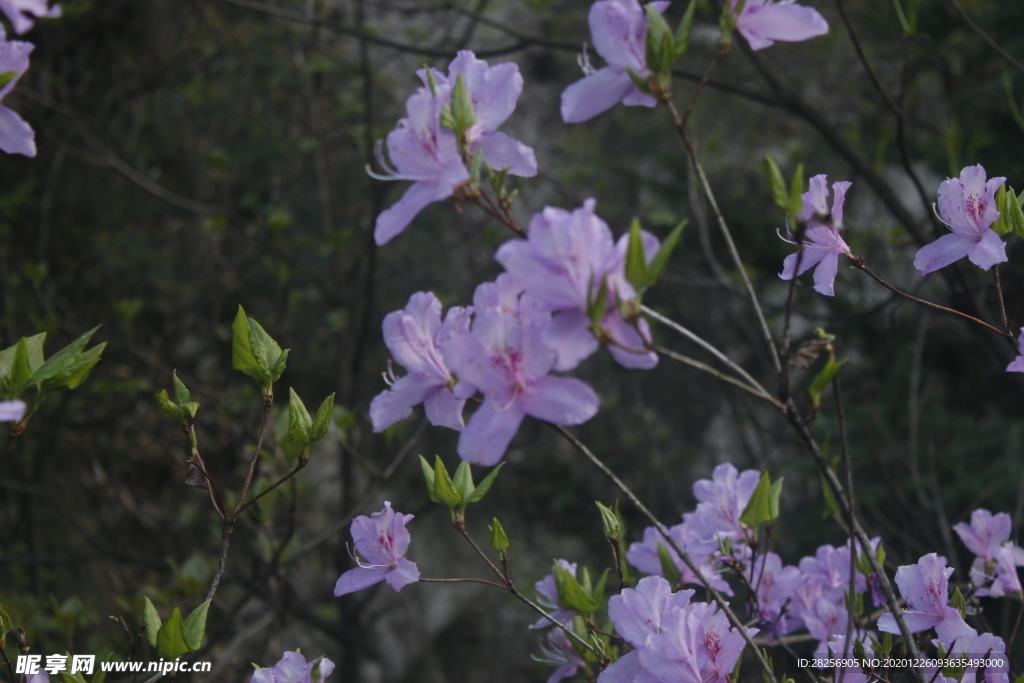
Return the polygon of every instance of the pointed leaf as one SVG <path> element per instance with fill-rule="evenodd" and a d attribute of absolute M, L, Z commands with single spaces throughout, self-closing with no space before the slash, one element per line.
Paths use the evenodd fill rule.
<path fill-rule="evenodd" d="M 588 614 L 596 610 L 599 605 L 586 594 L 575 577 L 567 570 L 557 564 L 554 568 L 559 604 L 563 605 L 582 614 Z"/>
<path fill-rule="evenodd" d="M 506 463 L 502 462 L 489 473 L 476 487 L 469 498 L 466 502 L 471 503 L 479 502 L 488 493 L 495 481 L 501 469 Z"/>
<path fill-rule="evenodd" d="M 443 463 L 439 456 L 435 456 L 434 475 L 434 488 L 435 494 L 442 504 L 452 508 L 461 502 L 461 497 L 456 491 L 454 484 Z"/>
<path fill-rule="evenodd" d="M 608 294 L 607 279 L 607 275 L 602 277 L 598 291 L 596 296 L 590 304 L 588 311 L 588 315 L 595 330 L 599 327 L 607 312 Z"/>
<path fill-rule="evenodd" d="M 146 633 L 146 637 L 151 647 L 156 647 L 158 633 L 162 626 L 162 622 L 156 609 L 148 597 L 144 597 L 144 605 L 143 620 L 147 623 Z"/>
<path fill-rule="evenodd" d="M 1024 238 L 1024 212 L 1022 212 L 1022 207 L 1021 198 L 1016 195 L 1011 187 L 1007 194 L 1006 211 L 1008 215 L 1008 224 L 1011 231 L 1019 237 Z M 1020 196 L 1024 198 L 1024 193 Z"/>
<path fill-rule="evenodd" d="M 846 359 L 837 362 L 834 357 L 830 357 L 826 365 L 819 373 L 809 388 L 807 394 L 809 408 L 815 413 L 820 407 L 822 395 L 846 361 Z"/>
<path fill-rule="evenodd" d="M 162 411 L 176 419 L 180 419 L 184 417 L 186 413 L 175 402 L 171 401 L 166 390 L 162 390 L 157 396 L 158 403 Z"/>
<path fill-rule="evenodd" d="M 756 488 L 739 520 L 752 529 L 772 520 L 771 511 L 771 481 L 767 472 L 763 472 Z"/>
<path fill-rule="evenodd" d="M 334 405 L 335 394 L 333 393 L 325 398 L 318 409 L 312 423 L 312 427 L 310 433 L 310 443 L 316 442 L 324 438 L 327 434 Z"/>
<path fill-rule="evenodd" d="M 263 382 L 263 376 L 253 355 L 250 345 L 250 330 L 249 319 L 240 305 L 232 325 L 232 364 L 233 368 L 242 372 L 258 382 Z"/>
<path fill-rule="evenodd" d="M 1009 213 L 1007 209 L 1007 186 L 1004 182 L 997 191 L 995 197 L 997 210 L 1000 214 L 999 218 L 990 226 L 991 230 L 1002 236 L 1011 232 Z"/>
<path fill-rule="evenodd" d="M 293 388 L 289 388 L 289 421 L 288 434 L 295 442 L 304 446 L 309 445 L 310 441 L 310 433 L 312 426 L 312 420 L 301 399 Z"/>
<path fill-rule="evenodd" d="M 499 553 L 507 549 L 510 545 L 509 540 L 501 524 L 497 518 L 493 518 L 492 525 L 488 525 L 491 532 L 490 539 L 490 546 Z"/>
<path fill-rule="evenodd" d="M 30 367 L 34 374 L 44 363 L 44 358 L 43 347 L 46 336 L 44 332 L 25 338 L 28 351 L 28 358 Z"/>
<path fill-rule="evenodd" d="M 650 287 L 657 283 L 665 269 L 673 252 L 680 242 L 683 231 L 689 220 L 684 220 L 679 223 L 662 243 L 658 251 L 654 256 L 647 268 L 647 286 Z"/>
<path fill-rule="evenodd" d="M 25 338 L 21 338 L 15 347 L 14 358 L 4 382 L 4 399 L 17 399 L 32 382 L 33 374 L 29 362 L 27 342 Z"/>
<path fill-rule="evenodd" d="M 605 536 L 610 539 L 620 539 L 621 529 L 618 517 L 614 510 L 603 505 L 600 501 L 596 501 L 602 521 L 603 529 Z"/>
<path fill-rule="evenodd" d="M 625 277 L 639 294 L 646 286 L 648 281 L 647 264 L 641 232 L 641 226 L 638 219 L 634 217 L 630 229 L 625 265 Z"/>
<path fill-rule="evenodd" d="M 769 177 L 771 191 L 774 203 L 780 209 L 788 213 L 789 209 L 789 197 L 783 176 L 779 167 L 771 156 L 765 156 L 764 161 Z"/>
<path fill-rule="evenodd" d="M 421 455 L 419 456 L 422 472 L 424 477 L 429 498 L 432 502 L 440 504 L 445 504 L 442 500 L 438 498 L 435 492 L 435 475 L 433 469 L 425 458 Z"/>
<path fill-rule="evenodd" d="M 963 595 L 959 587 L 956 587 L 950 601 L 950 606 L 959 611 L 961 617 L 966 617 L 966 603 Z"/>
<path fill-rule="evenodd" d="M 611 568 L 606 568 L 600 576 L 591 593 L 591 596 L 599 603 L 603 602 L 605 592 L 610 569 Z"/>
<path fill-rule="evenodd" d="M 197 651 L 201 646 L 205 632 L 207 616 L 212 600 L 207 600 L 193 611 L 183 623 L 183 630 L 186 644 L 188 645 L 189 651 Z"/>
<path fill-rule="evenodd" d="M 781 477 L 771 484 L 770 491 L 769 507 L 770 511 L 771 519 L 773 522 L 779 518 L 780 510 L 780 503 L 784 477 Z"/>
<path fill-rule="evenodd" d="M 663 576 L 672 586 L 678 586 L 681 580 L 681 573 L 664 542 L 659 540 L 658 545 L 658 554 Z"/>
<path fill-rule="evenodd" d="M 71 364 L 58 374 L 42 382 L 43 390 L 52 390 L 64 388 L 69 389 L 75 389 L 84 382 L 92 368 L 98 363 L 107 344 L 103 342 L 79 355 Z"/>
<path fill-rule="evenodd" d="M 95 667 L 96 672 L 93 677 L 91 683 L 104 683 L 108 672 L 103 668 L 102 663 L 110 662 L 113 656 L 113 652 L 110 652 L 101 662 L 101 666 Z"/>
<path fill-rule="evenodd" d="M 87 332 L 49 358 L 34 374 L 35 381 L 44 382 L 65 372 L 81 355 L 88 342 L 99 328 L 98 326 Z"/>
<path fill-rule="evenodd" d="M 797 167 L 791 182 L 788 204 L 788 213 L 791 221 L 795 223 L 797 218 L 802 211 L 803 207 L 803 196 L 805 186 L 804 177 L 804 166 L 801 162 Z"/>
<path fill-rule="evenodd" d="M 463 460 L 458 466 L 453 477 L 453 487 L 455 491 L 460 497 L 460 503 L 464 509 L 475 488 L 472 480 L 472 476 L 469 463 Z"/>
<path fill-rule="evenodd" d="M 162 625 L 157 636 L 156 648 L 161 657 L 172 660 L 189 651 L 183 628 L 183 624 L 179 609 L 175 607 L 170 616 Z"/>
<path fill-rule="evenodd" d="M 672 32 L 666 21 L 660 12 L 649 4 L 643 6 L 647 17 L 646 58 L 646 66 L 653 72 L 659 74 L 664 70 L 671 67 L 672 41 Z M 664 47 L 667 37 L 669 61 L 665 60 Z"/>
<path fill-rule="evenodd" d="M 181 380 L 177 377 L 176 370 L 174 370 L 172 376 L 173 383 L 176 395 L 176 403 L 181 404 L 192 402 L 190 392 Z"/>
<path fill-rule="evenodd" d="M 457 77 L 452 91 L 451 102 L 451 113 L 454 120 L 456 136 L 461 139 L 469 128 L 477 122 L 471 98 L 469 96 L 464 80 L 460 73 Z"/>
<path fill-rule="evenodd" d="M 684 16 L 676 32 L 674 42 L 674 58 L 677 60 L 683 56 L 688 52 L 690 45 L 690 39 L 696 7 L 696 0 L 691 0 L 684 14 Z"/>

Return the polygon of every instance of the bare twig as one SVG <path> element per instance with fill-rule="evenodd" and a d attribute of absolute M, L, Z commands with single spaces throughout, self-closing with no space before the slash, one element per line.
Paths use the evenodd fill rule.
<path fill-rule="evenodd" d="M 956 0 L 946 0 L 952 6 L 966 24 L 988 45 L 1005 61 L 1020 73 L 1024 74 L 1024 66 L 1002 47 L 974 22 L 971 18 Z"/>

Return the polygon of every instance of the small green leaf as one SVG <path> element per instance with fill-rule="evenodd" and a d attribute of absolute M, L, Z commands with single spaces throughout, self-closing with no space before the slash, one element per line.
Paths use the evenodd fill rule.
<path fill-rule="evenodd" d="M 63 375 L 74 362 L 79 359 L 88 342 L 99 328 L 98 326 L 87 332 L 49 358 L 34 374 L 35 381 L 44 383 L 48 380 Z"/>
<path fill-rule="evenodd" d="M 690 45 L 690 39 L 697 1 L 691 0 L 680 24 L 677 29 L 674 40 L 674 59 L 677 60 L 682 57 L 688 52 Z"/>
<path fill-rule="evenodd" d="M 610 539 L 620 539 L 621 527 L 619 519 L 614 510 L 603 505 L 600 501 L 596 501 L 602 520 L 603 530 L 606 537 Z"/>
<path fill-rule="evenodd" d="M 113 656 L 113 652 L 109 652 L 101 662 L 100 666 L 96 667 L 96 672 L 93 677 L 91 683 L 104 683 L 107 674 L 102 665 L 103 662 L 110 662 Z"/>
<path fill-rule="evenodd" d="M 295 392 L 294 388 L 289 388 L 289 422 L 288 433 L 294 442 L 304 446 L 308 446 L 310 442 L 310 432 L 312 429 L 312 420 L 299 395 Z"/>
<path fill-rule="evenodd" d="M 838 505 L 833 491 L 830 485 L 824 475 L 820 475 L 823 496 L 825 500 L 826 510 L 825 515 L 835 515 L 838 511 Z"/>
<path fill-rule="evenodd" d="M 769 505 L 771 520 L 774 521 L 778 519 L 780 514 L 780 503 L 783 485 L 784 477 L 781 477 L 771 484 Z"/>
<path fill-rule="evenodd" d="M 853 650 L 854 656 L 858 661 L 864 661 L 868 659 L 865 649 L 864 645 L 859 637 L 854 640 Z"/>
<path fill-rule="evenodd" d="M 1005 218 L 1008 229 L 1019 237 L 1024 238 L 1024 213 L 1022 210 L 1021 200 L 1011 187 L 1007 192 L 1003 205 L 999 205 L 998 209 L 1001 213 L 1000 222 Z M 1020 196 L 1024 198 L 1024 193 Z"/>
<path fill-rule="evenodd" d="M 434 488 L 436 497 L 445 505 L 452 509 L 461 502 L 461 496 L 457 493 L 453 482 L 439 456 L 435 456 L 434 475 Z"/>
<path fill-rule="evenodd" d="M 590 614 L 599 606 L 583 589 L 575 577 L 567 570 L 556 563 L 554 568 L 556 584 L 560 604 L 583 614 Z"/>
<path fill-rule="evenodd" d="M 493 485 L 500 471 L 506 462 L 502 462 L 496 467 L 477 485 L 467 501 L 467 503 L 475 503 L 480 501 L 489 491 Z"/>
<path fill-rule="evenodd" d="M 497 518 L 493 518 L 492 525 L 488 525 L 491 532 L 490 539 L 490 546 L 499 553 L 506 550 L 510 545 L 509 540 L 501 524 Z"/>
<path fill-rule="evenodd" d="M 197 651 L 201 646 L 205 632 L 207 616 L 212 600 L 207 600 L 193 611 L 183 623 L 183 630 L 185 641 L 190 651 Z"/>
<path fill-rule="evenodd" d="M 803 195 L 805 186 L 804 175 L 804 166 L 801 162 L 797 167 L 791 182 L 787 211 L 789 215 L 791 222 L 795 223 L 803 208 Z"/>
<path fill-rule="evenodd" d="M 442 108 L 439 119 L 439 123 L 441 127 L 454 131 L 456 130 L 456 125 L 455 120 L 452 114 L 451 107 L 446 103 Z"/>
<path fill-rule="evenodd" d="M 58 672 L 61 683 L 88 683 L 81 672 L 77 672 L 73 674 L 63 671 L 62 671 Z M 65 667 L 68 668 L 68 661 L 66 658 L 65 663 Z"/>
<path fill-rule="evenodd" d="M 457 77 L 452 91 L 451 104 L 451 113 L 455 125 L 454 130 L 457 136 L 461 140 L 469 128 L 474 125 L 477 121 L 471 99 L 464 80 L 460 73 Z"/>
<path fill-rule="evenodd" d="M 46 336 L 45 332 L 25 338 L 28 351 L 29 366 L 35 374 L 44 363 L 44 358 L 43 347 Z"/>
<path fill-rule="evenodd" d="M 625 277 L 639 294 L 647 285 L 648 279 L 647 264 L 639 220 L 634 218 L 630 228 L 625 266 Z"/>
<path fill-rule="evenodd" d="M 643 7 L 647 17 L 646 56 L 646 65 L 653 72 L 660 75 L 664 71 L 671 68 L 672 62 L 671 58 L 674 51 L 672 47 L 672 32 L 662 14 L 649 3 Z M 667 56 L 665 50 L 666 40 L 668 47 Z"/>
<path fill-rule="evenodd" d="M 29 361 L 28 347 L 25 338 L 21 338 L 15 347 L 15 352 L 13 362 L 5 379 L 5 399 L 17 399 L 33 381 L 33 375 Z"/>
<path fill-rule="evenodd" d="M 642 78 L 631 69 L 627 67 L 627 72 L 630 78 L 639 91 L 647 95 L 651 95 L 650 86 L 646 79 Z"/>
<path fill-rule="evenodd" d="M 445 504 L 442 500 L 438 498 L 435 492 L 435 475 L 433 469 L 425 458 L 421 455 L 419 456 L 422 472 L 424 477 L 429 498 L 432 502 L 440 504 Z"/>
<path fill-rule="evenodd" d="M 607 275 L 602 277 L 596 296 L 590 303 L 588 307 L 588 315 L 595 330 L 599 328 L 607 312 L 608 292 Z"/>
<path fill-rule="evenodd" d="M 989 227 L 999 235 L 1005 235 L 1011 232 L 1010 219 L 1006 209 L 1007 199 L 1007 186 L 1004 182 L 997 191 L 995 197 L 997 209 L 1000 214 L 999 218 Z"/>
<path fill-rule="evenodd" d="M 334 406 L 335 394 L 333 393 L 322 401 L 313 420 L 310 432 L 310 443 L 317 442 L 325 437 L 329 429 L 330 421 Z"/>
<path fill-rule="evenodd" d="M 757 486 L 740 518 L 740 522 L 753 529 L 757 528 L 760 524 L 772 521 L 771 508 L 771 481 L 767 472 L 763 472 Z"/>
<path fill-rule="evenodd" d="M 766 155 L 764 161 L 769 177 L 771 191 L 774 203 L 780 209 L 788 213 L 789 209 L 789 196 L 786 188 L 784 179 L 780 169 L 772 157 Z"/>
<path fill-rule="evenodd" d="M 807 392 L 807 398 L 808 406 L 814 413 L 820 408 L 822 395 L 846 361 L 846 359 L 837 362 L 834 357 L 830 357 L 825 365 L 812 383 Z"/>
<path fill-rule="evenodd" d="M 647 267 L 647 287 L 651 287 L 655 285 L 666 268 L 672 254 L 679 243 L 684 229 L 689 220 L 684 220 L 679 223 L 662 243 L 659 249 Z"/>
<path fill-rule="evenodd" d="M 6 72 L 0 72 L 0 88 L 7 86 L 10 82 L 19 76 L 20 72 L 16 71 L 10 71 Z"/>
<path fill-rule="evenodd" d="M 176 419 L 180 419 L 184 417 L 186 413 L 175 402 L 171 401 L 166 390 L 162 390 L 157 396 L 157 398 L 160 408 L 165 413 Z"/>
<path fill-rule="evenodd" d="M 253 355 L 250 345 L 250 330 L 249 319 L 240 305 L 232 325 L 232 367 L 246 374 L 259 383 L 263 381 L 264 375 L 260 370 Z"/>
<path fill-rule="evenodd" d="M 468 461 L 462 461 L 457 467 L 453 479 L 453 488 L 460 498 L 460 502 L 464 510 L 475 488 L 472 479 L 472 475 Z"/>
<path fill-rule="evenodd" d="M 100 360 L 107 343 L 103 342 L 79 355 L 74 361 L 61 372 L 41 383 L 44 390 L 52 390 L 64 388 L 69 389 L 75 389 L 83 383 L 91 370 Z"/>
<path fill-rule="evenodd" d="M 176 403 L 183 404 L 191 402 L 191 397 L 190 392 L 184 384 L 178 377 L 174 369 L 172 376 L 173 383 L 176 395 Z"/>
<path fill-rule="evenodd" d="M 884 567 L 886 556 L 883 544 L 879 543 L 875 553 L 877 562 L 880 567 Z"/>
<path fill-rule="evenodd" d="M 949 605 L 960 612 L 961 617 L 966 617 L 967 608 L 964 597 L 959 587 L 956 587 L 953 594 L 950 599 Z"/>
<path fill-rule="evenodd" d="M 658 545 L 658 554 L 663 577 L 673 586 L 679 586 L 681 579 L 681 574 L 679 569 L 664 542 L 659 540 Z"/>
<path fill-rule="evenodd" d="M 172 660 L 189 651 L 183 628 L 183 624 L 179 609 L 175 607 L 170 616 L 161 626 L 156 641 L 156 649 L 161 657 Z"/>
<path fill-rule="evenodd" d="M 888 633 L 882 633 L 882 640 L 881 657 L 887 657 L 891 653 L 893 645 L 893 638 L 892 634 Z"/>
<path fill-rule="evenodd" d="M 253 318 L 249 318 L 249 345 L 257 367 L 261 375 L 262 386 L 267 389 L 279 378 L 281 374 L 274 374 L 283 353 L 280 347 Z"/>
<path fill-rule="evenodd" d="M 143 620 L 147 623 L 146 633 L 146 637 L 151 647 L 156 647 L 158 633 L 162 626 L 162 622 L 156 609 L 148 597 L 144 597 L 144 605 Z"/>

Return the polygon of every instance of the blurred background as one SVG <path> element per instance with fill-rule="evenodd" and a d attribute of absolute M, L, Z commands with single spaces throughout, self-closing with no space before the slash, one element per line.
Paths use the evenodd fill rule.
<path fill-rule="evenodd" d="M 334 580 L 351 564 L 347 520 L 384 506 L 414 514 L 410 557 L 428 577 L 486 577 L 486 569 L 426 496 L 416 455 L 439 456 L 454 469 L 456 433 L 424 424 L 421 412 L 381 434 L 372 434 L 367 411 L 388 359 L 380 321 L 417 291 L 432 290 L 448 305 L 469 303 L 476 285 L 499 274 L 493 251 L 512 234 L 477 210 L 434 203 L 400 236 L 380 250 L 371 241 L 374 218 L 406 189 L 368 177 L 375 142 L 393 128 L 424 64 L 444 70 L 457 49 L 473 49 L 492 63 L 514 60 L 525 78 L 524 92 L 504 131 L 536 149 L 540 174 L 517 184 L 520 223 L 547 204 L 572 209 L 591 196 L 617 236 L 635 216 L 662 238 L 683 217 L 691 222 L 662 282 L 645 301 L 716 343 L 771 388 L 773 371 L 736 271 L 699 195 L 667 111 L 619 107 L 585 124 L 563 125 L 558 112 L 559 92 L 581 76 L 576 55 L 588 38 L 587 3 L 556 0 L 102 0 L 66 0 L 63 19 L 41 22 L 26 38 L 36 44 L 30 70 L 7 100 L 37 131 L 38 157 L 4 156 L 0 168 L 0 347 L 45 330 L 48 354 L 99 323 L 105 356 L 81 389 L 52 395 L 0 467 L 0 600 L 38 653 L 128 654 L 127 638 L 111 614 L 137 627 L 146 595 L 164 616 L 176 605 L 186 613 L 203 601 L 216 564 L 221 526 L 204 491 L 184 485 L 189 441 L 153 398 L 178 372 L 202 406 L 197 418 L 198 444 L 213 477 L 236 496 L 256 438 L 262 404 L 255 383 L 230 368 L 230 325 L 239 304 L 291 353 L 255 484 L 258 491 L 293 465 L 277 447 L 289 386 L 313 406 L 337 391 L 335 422 L 304 472 L 256 505 L 238 524 L 201 653 L 215 671 L 194 681 L 248 681 L 252 663 L 271 666 L 285 649 L 333 659 L 343 682 L 542 681 L 552 669 L 529 658 L 538 651 L 535 615 L 505 593 L 472 584 L 408 586 L 400 595 L 382 585 L 342 599 L 333 598 Z M 922 0 L 915 23 L 904 0 L 845 0 L 846 25 L 836 1 L 817 0 L 832 29 L 824 38 L 750 53 L 740 37 L 701 98 L 691 125 L 702 160 L 775 331 L 781 331 L 787 286 L 776 276 L 790 247 L 776 237 L 785 220 L 772 202 L 762 158 L 770 153 L 788 176 L 800 161 L 811 175 L 853 181 L 845 212 L 845 239 L 882 277 L 920 296 L 998 321 L 993 277 L 964 262 L 923 279 L 912 266 L 914 251 L 944 232 L 930 212 L 939 181 L 976 162 L 1024 190 L 1024 76 L 994 51 L 946 0 Z M 893 568 L 936 550 L 964 569 L 971 558 L 949 528 L 979 506 L 1024 518 L 1020 376 L 1003 372 L 1014 353 L 996 336 L 910 304 L 844 265 L 833 298 L 819 296 L 807 276 L 796 286 L 794 336 L 802 342 L 819 326 L 836 337 L 859 503 L 869 534 L 883 536 Z M 816 467 L 779 417 L 715 379 L 664 359 L 655 371 L 626 371 L 602 351 L 577 370 L 602 396 L 600 416 L 575 431 L 670 525 L 695 505 L 690 486 L 724 461 L 786 477 L 782 517 L 772 544 L 788 564 L 844 537 L 827 510 Z M 512 578 L 527 589 L 561 557 L 601 571 L 612 564 L 593 500 L 611 504 L 616 491 L 551 430 L 527 419 L 488 498 L 470 511 L 469 528 L 483 545 L 491 516 L 499 516 L 510 537 Z M 957 0 L 975 23 L 1012 56 L 1024 57 L 1024 4 L 991 0 Z M 717 9 L 701 1 L 690 51 L 675 80 L 676 101 L 685 104 L 717 49 Z M 1001 280 L 1011 306 L 1024 282 L 1021 240 L 1010 236 Z M 835 402 L 828 394 L 813 429 L 838 453 Z M 993 603 L 986 616 L 996 630 L 1012 622 L 1017 608 Z M 656 341 L 706 361 L 700 350 L 657 328 Z M 625 505 L 629 542 L 639 540 L 644 523 Z M 687 4 L 677 0 L 665 14 L 675 27 Z M 876 75 L 874 84 L 855 47 L 854 36 Z"/>

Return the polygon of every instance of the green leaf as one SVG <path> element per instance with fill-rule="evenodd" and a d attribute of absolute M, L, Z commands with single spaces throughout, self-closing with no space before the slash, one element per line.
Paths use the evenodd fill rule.
<path fill-rule="evenodd" d="M 868 658 L 863 643 L 860 638 L 856 638 L 854 644 L 853 649 L 854 657 L 860 661 L 864 661 Z"/>
<path fill-rule="evenodd" d="M 175 402 L 171 401 L 166 390 L 162 390 L 156 397 L 162 411 L 167 414 L 176 419 L 180 419 L 185 416 L 185 412 Z"/>
<path fill-rule="evenodd" d="M 21 72 L 15 71 L 10 71 L 6 72 L 0 72 L 0 88 L 7 86 L 11 81 L 18 77 Z"/>
<path fill-rule="evenodd" d="M 803 195 L 805 186 L 804 177 L 804 166 L 801 162 L 797 167 L 791 182 L 787 209 L 791 222 L 796 222 L 797 218 L 803 209 Z"/>
<path fill-rule="evenodd" d="M 191 402 L 191 397 L 190 392 L 181 380 L 177 376 L 175 369 L 172 374 L 172 380 L 176 395 L 176 401 L 179 405 L 182 404 Z"/>
<path fill-rule="evenodd" d="M 1000 235 L 1012 233 L 1024 238 L 1024 215 L 1021 208 L 1021 203 L 1016 193 L 1004 183 L 999 189 L 996 196 L 997 209 L 1000 213 L 1000 218 L 991 226 Z"/>
<path fill-rule="evenodd" d="M 189 651 L 183 628 L 180 611 L 176 606 L 169 617 L 160 628 L 156 641 L 156 648 L 160 657 L 172 660 Z"/>
<path fill-rule="evenodd" d="M 25 338 L 28 351 L 28 358 L 30 367 L 34 374 L 41 367 L 44 363 L 44 356 L 43 349 L 46 333 L 44 332 Z"/>
<path fill-rule="evenodd" d="M 15 347 L 15 354 L 4 383 L 5 385 L 4 399 L 17 399 L 33 381 L 33 374 L 29 362 L 27 342 L 25 338 L 21 338 Z"/>
<path fill-rule="evenodd" d="M 490 539 L 490 546 L 499 553 L 507 549 L 510 545 L 509 540 L 499 520 L 495 517 L 489 527 L 491 532 Z"/>
<path fill-rule="evenodd" d="M 207 600 L 193 611 L 183 623 L 183 630 L 185 641 L 190 651 L 197 651 L 201 646 L 205 632 L 207 616 L 212 600 Z"/>
<path fill-rule="evenodd" d="M 477 485 L 466 503 L 476 503 L 483 499 L 485 495 L 489 492 L 505 462 L 502 462 L 496 467 Z"/>
<path fill-rule="evenodd" d="M 290 387 L 289 392 L 289 421 L 288 434 L 295 442 L 305 446 L 309 445 L 310 441 L 310 432 L 312 428 L 312 420 L 300 397 L 294 389 Z"/>
<path fill-rule="evenodd" d="M 814 413 L 820 408 L 822 395 L 846 361 L 846 359 L 837 362 L 834 357 L 830 357 L 826 365 L 819 373 L 807 391 L 808 406 Z"/>
<path fill-rule="evenodd" d="M 676 31 L 674 41 L 674 59 L 677 60 L 683 56 L 688 52 L 690 45 L 690 39 L 696 6 L 696 0 L 692 0 L 689 4 L 682 20 Z"/>
<path fill-rule="evenodd" d="M 60 671 L 59 676 L 62 683 L 88 683 L 81 672 L 76 672 L 75 674 L 71 674 L 64 671 Z M 65 667 L 70 668 L 69 666 L 70 660 L 66 659 L 65 662 Z"/>
<path fill-rule="evenodd" d="M 268 389 L 280 377 L 280 373 L 275 374 L 281 357 L 284 353 L 280 347 L 254 319 L 250 318 L 248 338 L 251 352 L 257 367 L 261 374 L 262 386 Z"/>
<path fill-rule="evenodd" d="M 596 501 L 602 520 L 603 530 L 606 537 L 610 539 L 620 539 L 621 527 L 619 519 L 614 510 L 603 505 L 600 501 Z"/>
<path fill-rule="evenodd" d="M 325 437 L 329 429 L 330 421 L 334 406 L 335 394 L 334 392 L 322 401 L 313 420 L 310 432 L 310 443 L 317 442 Z"/>
<path fill-rule="evenodd" d="M 454 131 L 456 130 L 456 125 L 455 120 L 452 114 L 451 107 L 446 103 L 442 108 L 439 119 L 439 123 L 441 127 Z"/>
<path fill-rule="evenodd" d="M 658 554 L 663 576 L 672 586 L 678 586 L 681 580 L 681 573 L 664 542 L 659 540 L 658 545 Z"/>
<path fill-rule="evenodd" d="M 824 475 L 820 475 L 823 496 L 825 500 L 826 510 L 826 515 L 835 515 L 838 511 L 838 505 L 833 491 L 830 485 Z"/>
<path fill-rule="evenodd" d="M 457 136 L 461 140 L 468 129 L 476 123 L 476 118 L 472 102 L 468 94 L 465 82 L 460 73 L 457 77 L 452 91 L 451 106 L 451 113 L 454 120 L 454 130 Z"/>
<path fill-rule="evenodd" d="M 995 197 L 997 209 L 1001 216 L 989 227 L 999 235 L 1005 235 L 1011 232 L 1008 213 L 1006 210 L 1007 196 L 1007 186 L 1004 182 L 997 191 Z"/>
<path fill-rule="evenodd" d="M 69 367 L 78 360 L 89 341 L 99 328 L 98 326 L 87 332 L 49 358 L 34 374 L 35 381 L 43 383 L 59 376 L 64 376 Z"/>
<path fill-rule="evenodd" d="M 146 637 L 151 647 L 156 647 L 158 633 L 162 626 L 162 622 L 156 609 L 148 597 L 144 597 L 144 603 L 143 620 L 147 623 L 146 633 Z"/>
<path fill-rule="evenodd" d="M 960 612 L 961 617 L 966 617 L 966 602 L 959 587 L 956 587 L 953 594 L 950 599 L 950 606 L 956 609 Z"/>
<path fill-rule="evenodd" d="M 631 69 L 627 67 L 627 72 L 637 89 L 643 93 L 649 95 L 651 95 L 650 86 L 646 79 L 642 78 Z"/>
<path fill-rule="evenodd" d="M 591 592 L 591 596 L 598 602 L 603 602 L 605 592 L 607 584 L 610 568 L 605 568 Z"/>
<path fill-rule="evenodd" d="M 445 505 L 452 509 L 461 502 L 461 496 L 457 493 L 453 482 L 439 456 L 435 456 L 434 475 L 434 489 L 436 497 Z"/>
<path fill-rule="evenodd" d="M 321 665 L 325 657 L 321 656 L 321 657 L 317 659 L 315 663 L 311 669 L 310 674 L 312 683 L 320 683 L 323 679 L 323 675 L 321 671 Z"/>
<path fill-rule="evenodd" d="M 445 504 L 442 500 L 438 498 L 435 492 L 435 475 L 433 469 L 425 458 L 421 455 L 419 456 L 422 472 L 424 477 L 429 498 L 432 502 L 440 504 Z"/>
<path fill-rule="evenodd" d="M 98 363 L 107 344 L 103 342 L 79 355 L 71 364 L 58 374 L 42 382 L 42 389 L 46 391 L 64 388 L 69 389 L 75 389 L 84 382 L 92 368 Z"/>
<path fill-rule="evenodd" d="M 784 477 L 781 477 L 771 484 L 770 491 L 769 507 L 772 521 L 778 520 L 780 513 L 780 503 L 784 479 Z"/>
<path fill-rule="evenodd" d="M 472 479 L 472 475 L 468 461 L 463 461 L 458 465 L 453 478 L 453 488 L 460 498 L 460 503 L 464 509 L 475 488 Z"/>
<path fill-rule="evenodd" d="M 250 330 L 249 319 L 240 305 L 232 325 L 232 364 L 233 368 L 242 372 L 258 382 L 263 382 L 264 375 L 260 370 L 253 355 L 250 345 Z"/>
<path fill-rule="evenodd" d="M 100 666 L 95 667 L 95 673 L 92 679 L 91 683 L 104 683 L 107 673 L 102 667 L 102 663 L 111 661 L 113 654 L 111 651 L 101 662 Z"/>
<path fill-rule="evenodd" d="M 607 280 L 607 274 L 602 278 L 595 298 L 589 302 L 588 311 L 588 315 L 595 330 L 599 328 L 607 312 L 608 293 Z"/>
<path fill-rule="evenodd" d="M 630 228 L 625 265 L 625 275 L 627 280 L 639 294 L 646 287 L 648 280 L 647 264 L 641 231 L 640 221 L 634 217 Z"/>
<path fill-rule="evenodd" d="M 683 231 L 689 220 L 683 220 L 678 224 L 662 243 L 658 251 L 647 266 L 647 287 L 654 286 L 660 278 L 666 267 L 672 254 L 680 242 Z"/>
<path fill-rule="evenodd" d="M 758 484 L 741 516 L 740 522 L 755 530 L 760 524 L 772 521 L 771 506 L 771 481 L 767 472 L 763 472 Z"/>
<path fill-rule="evenodd" d="M 556 585 L 558 593 L 559 603 L 582 614 L 589 614 L 596 610 L 599 605 L 588 595 L 584 591 L 575 577 L 567 570 L 556 563 L 554 568 Z"/>
<path fill-rule="evenodd" d="M 769 177 L 771 192 L 775 205 L 783 211 L 788 213 L 789 207 L 789 198 L 784 179 L 780 169 L 772 157 L 766 155 L 764 161 Z"/>
<path fill-rule="evenodd" d="M 643 7 L 647 17 L 646 56 L 646 65 L 653 72 L 660 75 L 664 71 L 671 68 L 672 62 L 671 58 L 673 53 L 672 42 L 672 32 L 662 14 L 649 3 Z M 665 53 L 666 40 L 668 45 L 668 54 Z"/>

